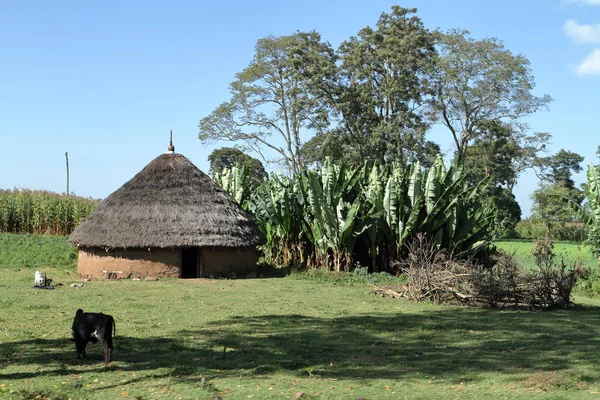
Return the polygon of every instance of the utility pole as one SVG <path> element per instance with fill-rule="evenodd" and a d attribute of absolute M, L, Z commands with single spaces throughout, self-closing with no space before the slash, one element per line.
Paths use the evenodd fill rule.
<path fill-rule="evenodd" d="M 66 169 L 67 183 L 67 187 L 66 192 L 68 197 L 70 195 L 69 188 L 69 167 L 68 152 L 65 152 L 66 162 Z"/>

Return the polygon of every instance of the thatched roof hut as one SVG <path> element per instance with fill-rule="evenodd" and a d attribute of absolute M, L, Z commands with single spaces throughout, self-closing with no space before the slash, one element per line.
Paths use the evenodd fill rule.
<path fill-rule="evenodd" d="M 184 156 L 171 150 L 153 160 L 140 172 L 105 199 L 71 234 L 68 241 L 79 248 L 79 272 L 84 275 L 128 277 L 165 275 L 183 277 L 215 276 L 233 274 L 239 275 L 254 271 L 256 267 L 256 246 L 264 241 L 251 218 L 234 199 Z"/>

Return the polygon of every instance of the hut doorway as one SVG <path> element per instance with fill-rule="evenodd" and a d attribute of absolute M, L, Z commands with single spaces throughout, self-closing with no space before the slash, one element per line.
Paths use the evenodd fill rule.
<path fill-rule="evenodd" d="M 191 247 L 189 248 L 183 248 L 182 251 L 181 274 L 181 278 L 198 278 L 199 276 L 198 259 L 199 261 L 199 252 L 197 247 Z"/>

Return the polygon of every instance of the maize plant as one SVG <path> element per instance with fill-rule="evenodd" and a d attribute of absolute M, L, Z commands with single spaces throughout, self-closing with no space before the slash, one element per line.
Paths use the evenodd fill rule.
<path fill-rule="evenodd" d="M 69 235 L 74 228 L 98 206 L 101 201 L 73 196 L 68 196 L 46 191 L 35 191 L 24 189 L 16 189 L 14 190 L 0 190 L 0 232 L 63 235 Z"/>

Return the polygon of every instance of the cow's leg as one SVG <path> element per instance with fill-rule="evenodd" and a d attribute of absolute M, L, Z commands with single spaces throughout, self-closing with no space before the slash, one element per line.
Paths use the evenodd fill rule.
<path fill-rule="evenodd" d="M 101 339 L 100 340 L 103 347 L 104 355 L 104 360 L 107 364 L 111 362 L 112 348 L 113 348 L 112 343 L 112 339 L 109 335 L 109 337 Z"/>
<path fill-rule="evenodd" d="M 85 357 L 86 355 L 86 349 L 87 341 L 77 340 L 76 341 L 77 359 L 81 359 Z"/>
<path fill-rule="evenodd" d="M 104 360 L 107 364 L 111 362 L 112 349 L 105 343 L 104 346 Z"/>
<path fill-rule="evenodd" d="M 111 361 L 112 352 L 113 348 L 112 336 L 112 332 L 109 330 L 105 339 L 104 343 L 105 361 L 106 363 L 110 363 Z M 112 327 L 109 327 L 109 329 L 112 329 Z"/>
<path fill-rule="evenodd" d="M 112 317 L 103 316 L 106 317 L 106 322 L 96 331 L 97 336 L 101 342 L 104 352 L 104 360 L 107 364 L 111 362 L 111 359 L 113 347 L 112 338 L 113 326 Z"/>

